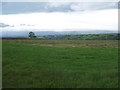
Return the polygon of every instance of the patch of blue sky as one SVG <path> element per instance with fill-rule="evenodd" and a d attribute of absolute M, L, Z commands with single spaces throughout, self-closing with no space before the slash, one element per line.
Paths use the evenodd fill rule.
<path fill-rule="evenodd" d="M 2 8 L 3 10 L 3 14 L 13 14 L 26 13 L 40 12 L 43 12 L 47 11 L 45 7 L 46 2 L 39 2 L 41 3 L 33 2 L 3 2 Z"/>

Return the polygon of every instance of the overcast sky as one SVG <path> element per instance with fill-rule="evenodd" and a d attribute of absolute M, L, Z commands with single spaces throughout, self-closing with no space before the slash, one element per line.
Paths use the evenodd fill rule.
<path fill-rule="evenodd" d="M 0 15 L 0 28 L 5 31 L 17 31 L 30 30 L 35 31 L 33 30 L 40 31 L 75 31 L 94 30 L 108 30 L 117 31 L 118 29 L 118 3 L 116 2 L 5 2 L 1 3 L 0 2 L 0 6 L 2 4 L 2 15 Z"/>

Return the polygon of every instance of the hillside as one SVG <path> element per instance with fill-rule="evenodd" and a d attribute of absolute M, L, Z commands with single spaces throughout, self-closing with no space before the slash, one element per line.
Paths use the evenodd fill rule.
<path fill-rule="evenodd" d="M 37 35 L 36 34 L 37 38 L 32 38 L 35 39 L 46 39 L 51 40 L 49 39 L 58 40 L 120 40 L 120 33 L 111 33 L 109 34 L 80 34 L 70 35 L 72 34 L 60 35 L 61 34 L 57 35 L 47 35 L 41 36 L 42 35 Z M 2 39 L 32 39 L 27 36 L 25 37 L 2 37 Z"/>
<path fill-rule="evenodd" d="M 37 38 L 50 39 L 56 39 L 60 40 L 58 39 L 69 40 L 120 40 L 120 32 L 119 34 L 115 33 L 110 33 L 112 34 L 86 34 L 72 35 L 50 35 L 46 36 L 40 37 Z"/>

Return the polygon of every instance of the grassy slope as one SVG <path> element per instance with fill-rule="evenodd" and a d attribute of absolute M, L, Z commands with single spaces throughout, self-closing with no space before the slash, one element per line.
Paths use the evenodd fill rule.
<path fill-rule="evenodd" d="M 84 87 L 82 88 L 97 87 L 118 87 L 118 80 L 117 53 L 117 48 L 65 48 L 38 46 L 26 45 L 8 42 L 3 42 L 3 86 L 4 88 L 9 87 L 17 87 L 15 88 L 22 87 L 35 87 L 52 88 L 56 87 L 63 88 L 79 88 Z"/>

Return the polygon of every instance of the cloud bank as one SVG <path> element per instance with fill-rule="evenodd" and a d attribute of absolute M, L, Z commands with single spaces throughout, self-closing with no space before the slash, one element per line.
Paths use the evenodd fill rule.
<path fill-rule="evenodd" d="M 56 31 L 69 30 L 117 30 L 118 24 L 118 10 L 116 9 L 112 9 L 108 10 L 102 10 L 90 12 L 70 12 L 66 13 L 62 12 L 44 13 L 40 13 L 22 14 L 4 15 L 0 15 L 0 21 L 3 23 L 5 23 L 12 26 L 13 25 L 15 26 L 13 27 L 5 27 L 4 30 L 23 30 L 27 29 L 40 30 L 52 30 Z"/>

